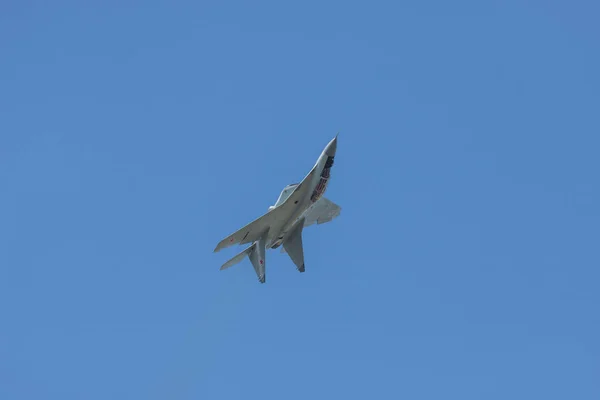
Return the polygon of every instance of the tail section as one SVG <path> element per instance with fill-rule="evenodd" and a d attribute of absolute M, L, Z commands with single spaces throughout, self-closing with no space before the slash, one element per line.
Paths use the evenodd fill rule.
<path fill-rule="evenodd" d="M 241 260 L 252 252 L 254 247 L 256 243 L 253 243 L 253 244 L 238 254 L 221 266 L 220 270 L 224 270 L 234 265 L 238 264 Z"/>
<path fill-rule="evenodd" d="M 293 229 L 288 235 L 288 237 L 284 240 L 283 245 L 284 248 L 296 266 L 299 272 L 304 272 L 305 270 L 302 237 L 302 232 L 304 225 L 304 218 L 299 221 Z"/>
<path fill-rule="evenodd" d="M 260 283 L 265 283 L 266 273 L 266 249 L 266 245 L 265 241 L 266 235 L 264 235 L 259 241 L 255 242 L 253 246 L 253 251 L 249 255 L 250 260 L 254 268 Z"/>
<path fill-rule="evenodd" d="M 260 283 L 265 283 L 266 275 L 266 250 L 265 248 L 268 229 L 261 237 L 250 246 L 225 263 L 219 270 L 224 270 L 238 263 L 247 256 L 251 261 Z"/>

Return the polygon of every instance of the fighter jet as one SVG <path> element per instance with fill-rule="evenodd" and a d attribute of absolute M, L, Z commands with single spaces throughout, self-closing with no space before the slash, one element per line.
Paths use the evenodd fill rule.
<path fill-rule="evenodd" d="M 305 266 L 302 239 L 303 228 L 315 223 L 322 224 L 330 221 L 340 214 L 341 208 L 337 205 L 323 196 L 328 186 L 337 146 L 337 135 L 325 147 L 314 166 L 301 182 L 288 185 L 281 192 L 275 204 L 269 207 L 267 213 L 222 240 L 215 248 L 214 253 L 233 245 L 253 243 L 251 245 L 221 266 L 221 271 L 238 263 L 247 256 L 250 260 L 254 268 L 260 283 L 265 283 L 266 273 L 266 249 L 276 249 L 283 244 L 282 252 L 287 252 L 299 272 L 305 272 Z"/>

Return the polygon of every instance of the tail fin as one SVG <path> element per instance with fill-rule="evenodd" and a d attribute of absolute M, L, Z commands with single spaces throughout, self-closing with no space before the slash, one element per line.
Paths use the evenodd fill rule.
<path fill-rule="evenodd" d="M 296 225 L 289 234 L 287 238 L 283 241 L 283 246 L 285 250 L 288 254 L 293 262 L 296 266 L 299 272 L 304 272 L 305 270 L 304 255 L 303 250 L 302 233 L 305 221 L 303 217 Z"/>

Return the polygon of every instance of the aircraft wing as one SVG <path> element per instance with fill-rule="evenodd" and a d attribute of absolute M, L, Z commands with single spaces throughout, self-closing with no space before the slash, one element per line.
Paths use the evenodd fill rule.
<path fill-rule="evenodd" d="M 304 227 L 317 223 L 320 224 L 328 222 L 340 215 L 341 211 L 341 207 L 329 200 L 324 197 L 322 197 L 315 205 L 309 214 L 305 218 Z M 281 249 L 281 253 L 287 253 L 288 251 L 284 245 Z"/>
<path fill-rule="evenodd" d="M 222 240 L 213 251 L 216 252 L 228 247 L 238 244 L 244 244 L 253 242 L 259 239 L 265 231 L 275 224 L 279 223 L 283 224 L 291 215 L 297 206 L 298 201 L 305 195 L 308 186 L 304 184 L 304 179 L 295 189 L 293 193 L 286 199 L 286 201 L 277 207 L 270 210 L 265 214 Z"/>
<path fill-rule="evenodd" d="M 315 205 L 311 211 L 306 217 L 304 226 L 309 226 L 315 223 L 320 224 L 328 222 L 340 215 L 341 211 L 341 207 L 324 197 L 322 197 Z"/>

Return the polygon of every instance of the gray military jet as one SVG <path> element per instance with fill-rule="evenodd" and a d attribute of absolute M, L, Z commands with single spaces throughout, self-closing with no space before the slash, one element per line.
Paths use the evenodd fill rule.
<path fill-rule="evenodd" d="M 265 255 L 267 249 L 274 249 L 283 244 L 282 252 L 287 252 L 299 271 L 304 273 L 305 267 L 302 240 L 302 234 L 303 228 L 315 223 L 320 224 L 329 222 L 340 214 L 341 208 L 323 196 L 329 182 L 337 146 L 337 135 L 326 146 L 312 169 L 300 183 L 288 185 L 284 188 L 275 204 L 269 208 L 267 213 L 222 240 L 216 247 L 214 253 L 233 245 L 253 243 L 226 263 L 219 269 L 224 270 L 240 262 L 244 257 L 248 256 L 256 272 L 259 282 L 265 283 L 266 260 Z"/>

